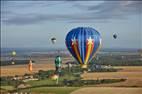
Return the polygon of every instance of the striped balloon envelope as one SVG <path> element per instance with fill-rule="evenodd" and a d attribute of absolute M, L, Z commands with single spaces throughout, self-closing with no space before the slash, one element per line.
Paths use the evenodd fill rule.
<path fill-rule="evenodd" d="M 87 66 L 89 62 L 94 56 L 95 54 L 99 49 L 101 45 L 101 37 L 99 32 L 94 29 L 90 27 L 79 27 L 77 28 L 72 29 L 70 32 L 68 32 L 67 36 L 66 34 L 65 44 L 66 42 L 66 46 L 69 51 L 72 55 L 78 62 L 81 66 L 83 68 L 87 68 Z"/>

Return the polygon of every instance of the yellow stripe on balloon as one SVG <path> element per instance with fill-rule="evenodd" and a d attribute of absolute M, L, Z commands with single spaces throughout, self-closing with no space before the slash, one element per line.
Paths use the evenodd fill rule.
<path fill-rule="evenodd" d="M 87 64 L 89 57 L 92 51 L 91 50 L 92 46 L 91 42 L 89 45 L 88 43 L 88 51 L 87 51 L 85 60 L 84 64 Z"/>
<path fill-rule="evenodd" d="M 74 49 L 75 52 L 80 63 L 82 64 L 82 59 L 81 61 L 80 55 L 78 51 L 77 45 L 73 45 Z"/>

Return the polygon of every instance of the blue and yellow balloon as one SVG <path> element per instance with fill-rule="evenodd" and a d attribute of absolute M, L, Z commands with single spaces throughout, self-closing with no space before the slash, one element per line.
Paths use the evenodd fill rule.
<path fill-rule="evenodd" d="M 66 36 L 65 42 L 66 44 L 66 46 L 69 51 L 72 55 L 78 62 L 81 66 L 83 68 L 87 68 L 89 62 L 94 56 L 99 49 L 101 45 L 101 36 L 99 32 L 94 29 L 90 27 L 77 27 L 79 28 L 75 28 L 70 31 Z"/>

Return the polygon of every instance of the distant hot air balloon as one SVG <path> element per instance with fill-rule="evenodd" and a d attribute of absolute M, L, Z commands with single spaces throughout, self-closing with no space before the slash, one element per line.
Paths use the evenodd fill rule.
<path fill-rule="evenodd" d="M 117 37 L 116 33 L 115 35 L 114 33 L 113 38 L 116 39 Z"/>
<path fill-rule="evenodd" d="M 60 73 L 61 72 L 61 68 L 62 60 L 60 56 L 56 56 L 55 61 L 56 73 Z"/>
<path fill-rule="evenodd" d="M 99 32 L 92 28 L 88 27 L 77 27 L 79 28 L 72 29 L 67 35 L 65 40 L 66 44 L 67 47 L 69 51 L 72 55 L 78 62 L 81 66 L 83 68 L 87 68 L 87 66 L 89 62 L 92 58 L 94 54 L 97 54 L 95 53 L 99 50 L 101 43 L 101 37 Z"/>
<path fill-rule="evenodd" d="M 28 69 L 31 73 L 33 69 L 32 66 L 32 60 L 29 60 Z"/>
<path fill-rule="evenodd" d="M 12 51 L 12 56 L 16 56 L 16 51 Z"/>
<path fill-rule="evenodd" d="M 16 63 L 13 61 L 10 63 L 14 65 Z"/>
<path fill-rule="evenodd" d="M 54 45 L 56 42 L 56 38 L 54 36 L 52 39 L 51 37 L 51 41 Z"/>

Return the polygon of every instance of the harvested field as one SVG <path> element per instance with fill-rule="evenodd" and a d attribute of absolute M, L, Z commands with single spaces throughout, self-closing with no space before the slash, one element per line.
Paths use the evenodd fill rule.
<path fill-rule="evenodd" d="M 121 68 L 123 69 L 118 71 L 122 72 L 142 72 L 142 66 L 120 66 L 118 67 L 119 66 L 113 68 Z"/>
<path fill-rule="evenodd" d="M 110 78 L 115 79 L 120 78 L 133 79 L 138 79 L 142 78 L 142 72 L 102 72 L 98 73 L 99 72 L 95 73 L 86 73 L 81 76 L 85 79 L 109 79 Z"/>
<path fill-rule="evenodd" d="M 87 88 L 82 88 L 75 91 L 70 94 L 141 94 L 142 92 L 142 88 L 132 88 L 118 87 L 85 87 Z"/>
<path fill-rule="evenodd" d="M 24 75 L 26 73 L 30 73 L 28 70 L 28 64 L 26 65 L 15 65 L 5 66 L 1 66 L 1 71 L 0 69 L 1 76 L 11 76 L 20 75 Z M 35 62 L 37 63 L 33 63 L 33 73 L 38 72 L 40 70 L 52 70 L 50 69 L 54 70 L 55 69 L 54 60 L 53 58 L 48 59 L 50 58 L 45 59 L 47 58 L 42 58 L 40 59 L 35 59 Z M 66 58 L 64 58 L 63 61 L 63 63 L 70 61 L 72 59 Z"/>
<path fill-rule="evenodd" d="M 142 66 L 136 66 L 138 67 L 134 66 L 135 67 L 129 66 L 131 67 L 127 66 L 128 67 L 124 66 L 126 67 L 114 67 L 117 68 L 121 68 L 123 69 L 117 72 L 102 72 L 90 73 L 86 73 L 82 75 L 83 79 L 120 79 L 122 78 L 127 79 L 126 81 L 117 83 L 107 84 L 100 84 L 96 86 L 117 86 L 132 87 L 142 87 Z"/>
<path fill-rule="evenodd" d="M 1 76 L 9 76 L 20 75 L 24 75 L 26 73 L 30 73 L 28 70 L 28 65 L 14 65 L 12 66 L 5 66 L 1 67 Z M 40 70 L 47 70 L 54 69 L 54 64 L 33 64 L 33 73 L 36 72 L 38 72 Z"/>

